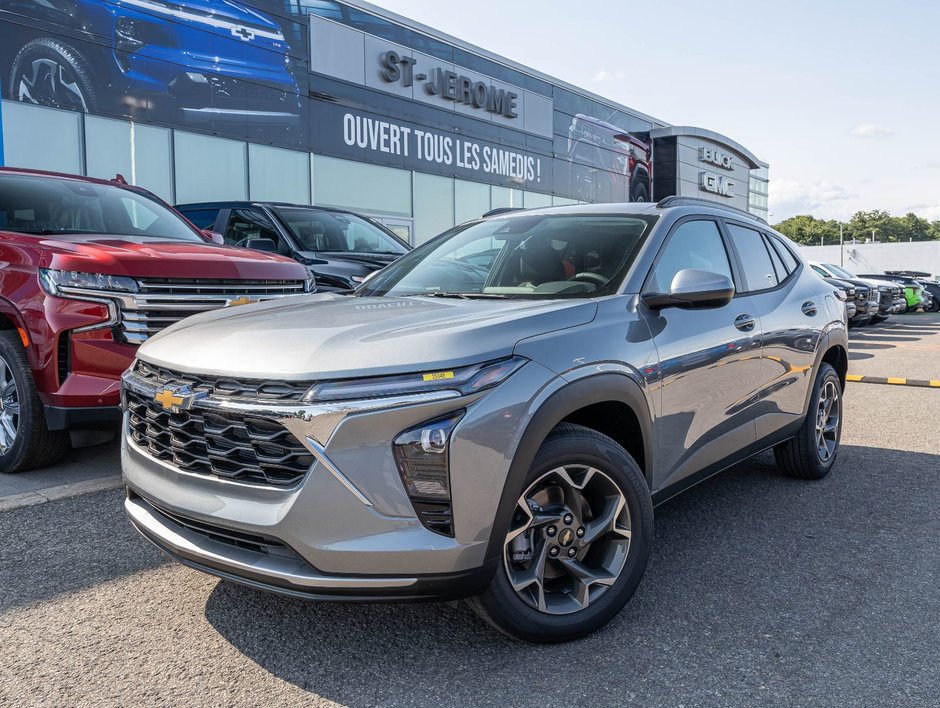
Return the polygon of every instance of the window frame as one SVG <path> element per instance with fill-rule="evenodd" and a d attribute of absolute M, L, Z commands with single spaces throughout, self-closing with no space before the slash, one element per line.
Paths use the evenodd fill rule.
<path fill-rule="evenodd" d="M 773 247 L 773 243 L 768 241 L 772 236 L 768 229 L 762 227 L 758 224 L 746 222 L 742 220 L 728 217 L 721 217 L 722 228 L 726 235 L 728 243 L 734 255 L 734 259 L 739 271 L 742 275 L 741 284 L 746 282 L 743 277 L 744 268 L 742 259 L 732 240 L 728 226 L 732 225 L 751 230 L 757 232 L 761 237 L 765 250 Z M 755 290 L 738 290 L 736 285 L 735 298 L 739 295 L 755 295 L 773 292 L 787 286 L 801 269 L 803 261 L 790 251 L 791 255 L 797 263 L 797 267 L 782 280 L 778 279 L 778 283 L 772 287 Z M 775 272 L 777 268 L 773 267 L 773 258 L 769 250 L 767 255 Z"/>
<path fill-rule="evenodd" d="M 732 281 L 735 287 L 735 298 L 740 291 L 741 275 L 736 258 L 730 248 L 729 238 L 718 216 L 699 214 L 691 214 L 679 218 L 670 226 L 667 234 L 659 248 L 654 259 L 647 272 L 640 290 L 641 295 L 653 293 L 649 288 L 654 272 L 662 259 L 665 250 L 671 242 L 676 231 L 684 224 L 693 221 L 710 221 L 715 225 L 725 251 L 732 277 Z"/>

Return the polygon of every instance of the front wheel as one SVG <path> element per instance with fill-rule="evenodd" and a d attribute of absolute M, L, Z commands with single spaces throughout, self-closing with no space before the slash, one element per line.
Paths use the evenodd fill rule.
<path fill-rule="evenodd" d="M 790 476 L 805 479 L 820 479 L 826 476 L 834 465 L 840 445 L 842 424 L 842 385 L 837 373 L 831 365 L 822 363 L 815 382 L 809 410 L 799 433 L 792 439 L 775 447 L 774 452 L 778 466 Z"/>
<path fill-rule="evenodd" d="M 653 512 L 649 490 L 641 470 L 627 452 L 610 438 L 585 427 L 566 424 L 557 427 L 541 447 L 527 477 L 503 543 L 502 559 L 493 581 L 484 594 L 468 601 L 475 612 L 505 634 L 525 641 L 547 643 L 570 641 L 594 631 L 609 622 L 630 599 L 645 571 L 652 548 Z"/>
<path fill-rule="evenodd" d="M 79 52 L 69 45 L 51 38 L 40 38 L 30 42 L 21 49 L 14 60 L 10 81 L 10 91 L 12 99 L 46 106 L 92 112 L 96 105 L 96 93 L 92 75 L 86 62 Z"/>
<path fill-rule="evenodd" d="M 14 473 L 51 464 L 62 458 L 70 448 L 69 434 L 65 431 L 51 431 L 47 428 L 42 403 L 38 395 L 22 342 L 17 331 L 5 330 L 0 332 L 0 473 Z"/>

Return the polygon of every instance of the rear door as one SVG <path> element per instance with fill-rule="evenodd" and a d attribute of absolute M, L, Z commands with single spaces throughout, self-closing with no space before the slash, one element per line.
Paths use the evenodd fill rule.
<path fill-rule="evenodd" d="M 755 428 L 750 406 L 759 382 L 760 366 L 761 324 L 746 296 L 736 298 L 729 304 L 719 308 L 701 309 L 668 308 L 651 314 L 648 319 L 660 361 L 660 413 L 658 421 L 659 461 L 656 484 L 657 489 L 679 482 L 692 474 L 723 461 L 755 442 Z M 691 268 L 722 274 L 738 282 L 738 276 L 717 219 L 689 216 L 677 222 L 664 244 L 644 286 L 643 292 L 668 292 L 673 277 L 680 269 Z"/>
<path fill-rule="evenodd" d="M 763 332 L 759 386 L 753 411 L 759 440 L 803 419 L 807 390 L 813 384 L 815 355 L 823 328 L 830 321 L 829 306 L 835 308 L 835 302 L 826 303 L 825 294 L 814 278 L 800 278 L 801 266 L 782 240 L 750 223 L 737 222 L 726 219 L 725 224 L 743 279 L 742 286 L 753 312 L 761 321 Z"/>

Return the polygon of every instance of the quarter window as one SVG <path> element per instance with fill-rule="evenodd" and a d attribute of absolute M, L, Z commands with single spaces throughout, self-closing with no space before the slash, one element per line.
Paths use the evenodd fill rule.
<path fill-rule="evenodd" d="M 771 236 L 765 236 L 778 253 L 786 268 L 788 274 L 796 270 L 798 266 L 798 262 L 788 247 L 778 238 Z"/>
<path fill-rule="evenodd" d="M 745 289 L 751 292 L 764 290 L 775 287 L 779 282 L 770 256 L 762 236 L 758 231 L 733 224 L 728 224 L 729 233 L 733 244 L 741 260 Z"/>
<path fill-rule="evenodd" d="M 648 290 L 656 292 L 668 292 L 676 274 L 682 269 L 695 269 L 724 275 L 731 280 L 732 276 L 728 255 L 716 222 L 709 220 L 694 220 L 684 222 L 675 229 L 668 240 L 652 273 Z"/>

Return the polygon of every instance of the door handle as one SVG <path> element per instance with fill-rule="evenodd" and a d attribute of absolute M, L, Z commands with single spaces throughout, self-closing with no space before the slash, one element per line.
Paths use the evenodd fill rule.
<path fill-rule="evenodd" d="M 815 303 L 811 301 L 805 301 L 802 306 L 801 309 L 804 315 L 809 316 L 815 316 L 817 313 L 817 308 Z"/>
<path fill-rule="evenodd" d="M 750 331 L 754 329 L 755 323 L 753 316 L 746 314 L 741 314 L 734 319 L 734 326 L 741 331 Z"/>

